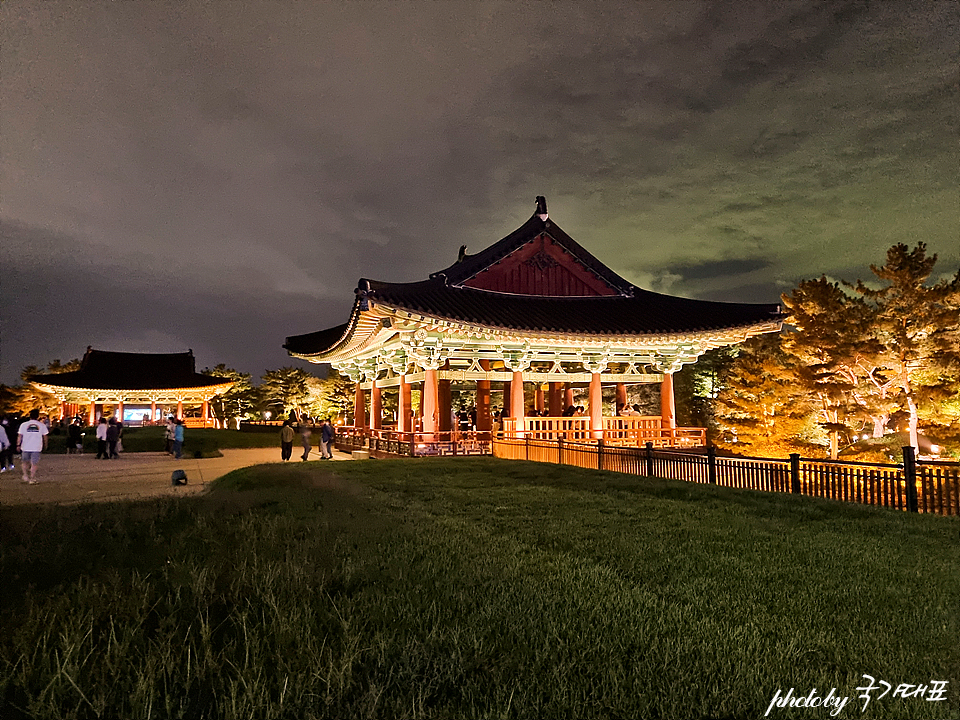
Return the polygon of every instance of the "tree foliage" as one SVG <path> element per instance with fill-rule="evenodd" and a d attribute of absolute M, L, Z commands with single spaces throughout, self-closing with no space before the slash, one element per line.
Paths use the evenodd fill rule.
<path fill-rule="evenodd" d="M 201 373 L 234 382 L 230 390 L 211 399 L 209 404 L 211 411 L 222 427 L 227 427 L 234 423 L 238 429 L 240 421 L 247 418 L 256 411 L 259 405 L 259 390 L 252 384 L 250 374 L 240 372 L 221 363 L 217 365 L 212 369 L 206 368 Z"/>

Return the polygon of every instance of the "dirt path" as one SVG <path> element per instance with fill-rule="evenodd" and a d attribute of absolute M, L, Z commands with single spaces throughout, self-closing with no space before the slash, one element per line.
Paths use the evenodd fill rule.
<path fill-rule="evenodd" d="M 23 484 L 19 456 L 16 460 L 16 470 L 0 473 L 0 506 L 37 503 L 51 503 L 70 504 L 87 501 L 99 501 L 187 495 L 205 491 L 205 485 L 236 469 L 258 464 L 279 462 L 280 448 L 223 450 L 223 457 L 215 458 L 177 460 L 163 453 L 129 453 L 116 460 L 96 460 L 94 454 L 72 455 L 42 454 L 37 477 L 38 485 Z M 171 485 L 171 473 L 178 469 L 185 470 L 188 480 L 188 485 L 176 487 Z M 351 459 L 346 453 L 334 452 L 334 460 Z M 311 457 L 320 460 L 316 451 Z M 300 463 L 299 459 L 288 464 Z"/>

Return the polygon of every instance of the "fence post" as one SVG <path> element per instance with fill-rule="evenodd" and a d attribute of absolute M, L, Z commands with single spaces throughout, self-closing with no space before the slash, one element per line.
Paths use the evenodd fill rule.
<path fill-rule="evenodd" d="M 801 457 L 799 453 L 792 453 L 789 455 L 790 461 L 790 492 L 793 494 L 801 494 L 800 473 L 800 461 Z"/>
<path fill-rule="evenodd" d="M 530 440 L 529 436 L 528 434 L 525 438 L 525 459 L 529 461 L 530 452 L 529 454 Z"/>
<path fill-rule="evenodd" d="M 558 464 L 563 464 L 563 438 L 558 436 Z"/>
<path fill-rule="evenodd" d="M 598 441 L 598 469 L 603 471 L 603 460 L 604 442 L 603 438 Z"/>
<path fill-rule="evenodd" d="M 409 437 L 410 453 L 409 451 L 410 457 L 416 457 L 416 437 L 414 433 L 411 433 L 407 436 Z"/>
<path fill-rule="evenodd" d="M 917 477 L 917 472 L 915 450 L 912 446 L 905 446 L 902 448 L 903 454 L 904 478 L 905 478 L 906 489 L 907 511 L 915 513 L 919 513 L 919 506 L 916 483 Z"/>
<path fill-rule="evenodd" d="M 710 445 L 707 449 L 708 471 L 709 483 L 715 485 L 717 484 L 716 461 L 716 450 L 714 446 Z"/>
<path fill-rule="evenodd" d="M 646 475 L 648 477 L 653 477 L 653 444 L 651 441 L 647 441 L 645 445 Z"/>

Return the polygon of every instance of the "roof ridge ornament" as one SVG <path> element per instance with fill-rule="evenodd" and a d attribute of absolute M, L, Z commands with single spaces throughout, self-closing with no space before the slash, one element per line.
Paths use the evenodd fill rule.
<path fill-rule="evenodd" d="M 541 220 L 545 222 L 548 220 L 549 216 L 547 210 L 546 204 L 546 200 L 544 196 L 537 196 L 536 199 L 537 206 L 536 213 Z"/>

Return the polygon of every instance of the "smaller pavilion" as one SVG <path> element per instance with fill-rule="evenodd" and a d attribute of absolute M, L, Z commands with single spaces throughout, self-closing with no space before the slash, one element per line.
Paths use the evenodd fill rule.
<path fill-rule="evenodd" d="M 93 426 L 102 415 L 111 414 L 130 424 L 154 423 L 170 413 L 183 420 L 187 409 L 200 408 L 200 417 L 190 424 L 205 426 L 210 422 L 209 400 L 229 390 L 235 382 L 196 372 L 192 350 L 185 353 L 131 353 L 102 351 L 88 347 L 78 371 L 30 376 L 29 382 L 39 390 L 52 394 L 60 401 L 60 419 L 77 415 L 83 406 L 89 424 Z"/>

